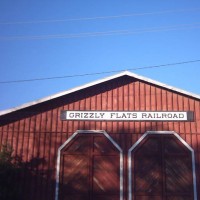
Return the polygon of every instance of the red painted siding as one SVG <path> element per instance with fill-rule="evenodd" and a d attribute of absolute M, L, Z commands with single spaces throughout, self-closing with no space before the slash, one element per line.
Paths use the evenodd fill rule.
<path fill-rule="evenodd" d="M 20 187 L 25 199 L 33 200 L 54 199 L 55 187 L 55 173 L 57 153 L 58 147 L 66 141 L 68 137 L 72 135 L 77 130 L 105 130 L 120 146 L 126 155 L 128 150 L 146 131 L 175 131 L 193 148 L 195 152 L 198 193 L 200 197 L 200 104 L 200 100 L 147 83 L 128 77 L 122 77 L 115 80 L 112 80 L 62 97 L 11 113 L 0 117 L 0 145 L 7 143 L 11 144 L 14 149 L 14 155 L 19 157 L 22 161 L 25 169 L 20 175 Z M 115 122 L 107 121 L 60 121 L 60 112 L 63 110 L 112 110 L 161 111 L 194 111 L 195 117 L 194 122 Z M 127 172 L 125 169 L 124 176 L 124 186 L 127 187 Z M 127 167 L 126 159 L 124 159 L 124 168 Z M 127 198 L 126 189 L 124 192 L 125 199 Z"/>

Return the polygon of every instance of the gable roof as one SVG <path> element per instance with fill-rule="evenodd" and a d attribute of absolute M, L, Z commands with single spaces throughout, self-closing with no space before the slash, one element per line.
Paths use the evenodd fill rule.
<path fill-rule="evenodd" d="M 0 116 L 13 112 L 41 103 L 57 98 L 74 92 L 90 87 L 107 81 L 118 78 L 124 76 L 128 76 L 145 82 L 159 86 L 176 92 L 192 97 L 198 99 L 200 99 L 200 95 L 199 95 L 185 91 L 186 90 L 179 89 L 175 87 L 167 85 L 163 83 L 147 78 L 136 74 L 128 71 L 124 71 L 124 72 L 119 73 L 108 77 L 82 85 L 65 91 L 61 92 L 55 94 L 38 100 L 23 104 L 20 106 L 5 110 L 1 111 L 0 112 Z"/>

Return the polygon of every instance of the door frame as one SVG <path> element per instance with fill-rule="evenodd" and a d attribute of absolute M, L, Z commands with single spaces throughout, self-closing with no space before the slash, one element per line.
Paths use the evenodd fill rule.
<path fill-rule="evenodd" d="M 55 193 L 55 200 L 60 200 L 58 199 L 59 195 L 59 188 L 60 170 L 60 164 L 61 152 L 66 145 L 75 138 L 76 135 L 81 134 L 88 134 L 86 133 L 95 134 L 100 133 L 104 135 L 116 148 L 120 153 L 120 168 L 119 172 L 120 178 L 120 200 L 123 200 L 123 152 L 120 146 L 110 137 L 106 131 L 102 130 L 78 130 L 70 136 L 58 149 L 57 156 L 56 173 Z"/>
<path fill-rule="evenodd" d="M 196 178 L 195 163 L 195 158 L 194 151 L 190 145 L 179 136 L 176 132 L 172 131 L 147 131 L 147 133 L 146 131 L 130 149 L 129 148 L 128 155 L 128 199 L 131 200 L 132 200 L 132 165 L 132 160 L 131 156 L 132 152 L 141 142 L 144 138 L 151 134 L 170 134 L 175 136 L 191 153 L 192 159 L 192 168 L 193 184 L 193 188 L 194 200 L 197 200 Z"/>

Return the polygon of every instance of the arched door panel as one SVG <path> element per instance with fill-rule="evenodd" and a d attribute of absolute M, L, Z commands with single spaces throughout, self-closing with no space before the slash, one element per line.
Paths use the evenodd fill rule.
<path fill-rule="evenodd" d="M 122 200 L 122 195 L 121 188 L 122 182 L 121 163 L 122 165 L 121 159 L 122 153 L 120 149 L 108 135 L 100 133 L 82 132 L 84 133 L 75 133 L 71 139 L 66 142 L 59 151 L 60 153 L 59 158 L 60 156 L 59 169 L 59 176 L 58 195 L 56 200 L 63 200 L 67 199 L 80 200 L 78 199 L 85 200 L 102 200 L 106 199 L 113 200 Z"/>
<path fill-rule="evenodd" d="M 129 200 L 135 200 L 139 199 L 143 200 L 155 200 L 153 199 L 166 200 L 170 199 L 179 200 L 186 199 L 191 200 L 195 200 L 195 178 L 193 173 L 194 169 L 192 158 L 192 153 L 191 148 L 176 135 L 174 134 L 167 134 L 163 132 L 160 134 L 153 133 L 149 134 L 146 134 L 134 145 L 130 148 L 129 153 Z"/>

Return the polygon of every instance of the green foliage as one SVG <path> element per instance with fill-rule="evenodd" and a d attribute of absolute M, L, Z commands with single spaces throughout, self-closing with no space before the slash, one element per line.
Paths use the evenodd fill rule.
<path fill-rule="evenodd" d="M 11 146 L 9 145 L 4 145 L 3 144 L 2 149 L 0 153 L 0 165 L 1 167 L 5 165 L 9 165 L 11 164 L 13 159 L 12 155 L 13 151 Z"/>
<path fill-rule="evenodd" d="M 8 145 L 3 145 L 0 152 L 0 199 L 3 200 L 16 200 L 20 199 L 19 196 L 19 187 L 16 180 L 19 173 L 20 168 L 19 168 L 18 164 L 14 162 L 14 157 L 12 156 L 13 150 L 11 146 L 7 144 Z"/>

